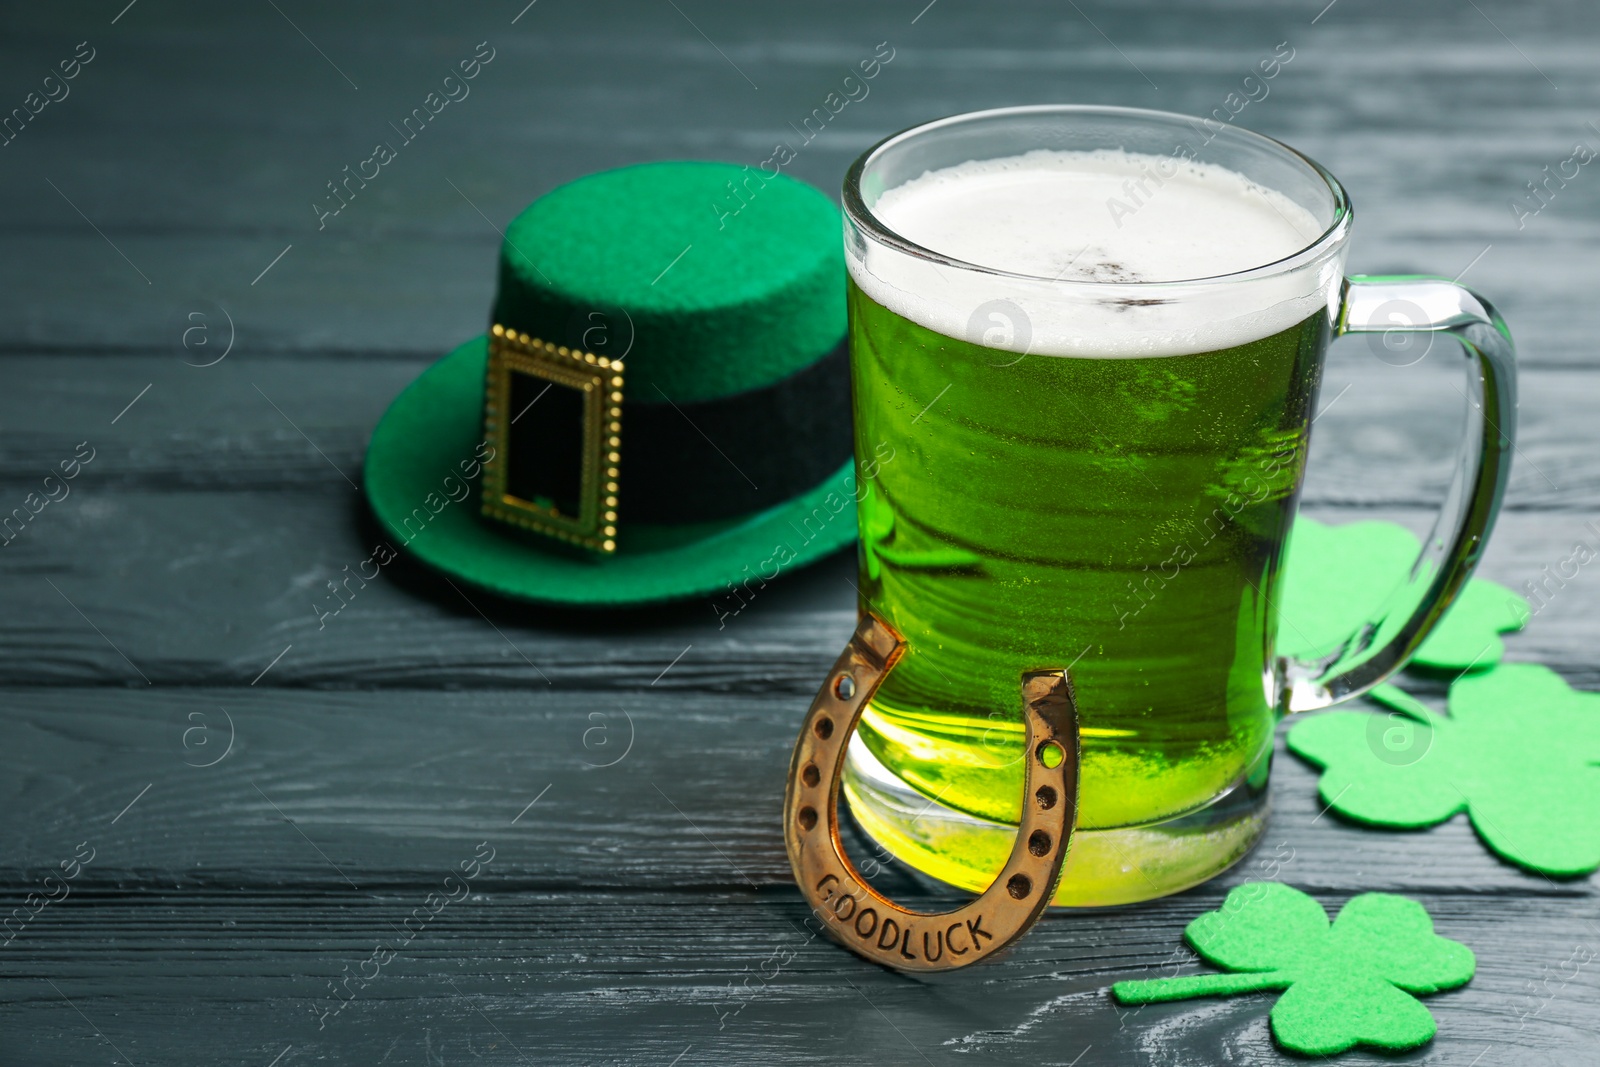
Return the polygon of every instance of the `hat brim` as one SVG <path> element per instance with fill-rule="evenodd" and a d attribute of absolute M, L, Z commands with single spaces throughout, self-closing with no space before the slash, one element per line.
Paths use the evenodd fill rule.
<path fill-rule="evenodd" d="M 685 527 L 623 527 L 618 553 L 606 558 L 582 556 L 480 517 L 477 462 L 482 456 L 482 404 L 488 342 L 481 336 L 458 347 L 419 376 L 393 402 L 373 432 L 364 463 L 364 490 L 375 517 L 394 545 L 441 572 L 504 597 L 543 603 L 596 607 L 645 605 L 728 591 L 754 579 L 758 586 L 854 543 L 857 532 L 852 460 L 810 491 L 767 510 L 730 520 Z"/>

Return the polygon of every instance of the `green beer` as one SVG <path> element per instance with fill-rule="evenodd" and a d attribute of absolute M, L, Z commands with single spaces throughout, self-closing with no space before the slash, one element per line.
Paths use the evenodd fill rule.
<path fill-rule="evenodd" d="M 857 819 L 884 845 L 919 869 L 955 884 L 981 889 L 1001 864 L 1020 814 L 1024 761 L 1019 682 L 1024 671 L 1067 667 L 1077 690 L 1082 756 L 1077 827 L 1057 901 L 1107 904 L 1174 891 L 1217 872 L 1249 848 L 1264 827 L 1266 770 L 1285 680 L 1277 675 L 1275 592 L 1305 463 L 1311 414 L 1330 330 L 1325 273 L 1252 281 L 1250 273 L 1312 243 L 1323 226 L 1296 202 L 1220 165 L 1121 150 L 1036 151 L 927 169 L 879 192 L 874 211 L 910 246 L 858 247 L 851 261 L 849 304 L 857 455 L 894 452 L 860 502 L 862 604 L 903 636 L 908 649 L 863 714 L 845 782 Z"/>
<path fill-rule="evenodd" d="M 1067 358 L 1000 351 L 934 332 L 877 304 L 852 283 L 849 298 L 858 455 L 886 441 L 896 452 L 860 505 L 862 600 L 906 638 L 910 652 L 882 683 L 858 730 L 861 740 L 885 768 L 937 803 L 990 821 L 1015 824 L 1020 813 L 1023 756 L 1017 681 L 1023 670 L 1071 664 L 1083 724 L 1079 836 L 1086 845 L 1095 831 L 1160 822 L 1198 808 L 1257 770 L 1264 779 L 1275 719 L 1261 672 L 1273 659 L 1280 550 L 1295 510 L 1327 324 L 1321 313 L 1268 337 L 1221 351 L 1150 358 Z M 957 839 L 894 842 L 923 870 L 958 884 L 981 885 L 992 857 L 966 855 Z M 1070 872 L 1080 886 L 1100 881 L 1079 862 Z"/>
<path fill-rule="evenodd" d="M 1421 644 L 1472 571 L 1503 496 L 1515 409 L 1514 354 L 1504 325 L 1480 296 L 1443 279 L 1344 277 L 1352 209 L 1334 177 L 1295 150 L 1257 134 L 1166 113 L 1098 106 L 1041 105 L 949 116 L 891 136 L 857 159 L 843 183 L 860 534 L 859 607 L 900 635 L 899 658 L 879 673 L 837 770 L 854 819 L 886 851 L 920 872 L 973 891 L 988 891 L 1016 848 L 1040 856 L 1017 833 L 1027 766 L 1021 683 L 1028 672 L 1067 670 L 1076 692 L 1079 751 L 1076 815 L 1053 903 L 1078 906 L 1122 904 L 1179 892 L 1238 862 L 1265 832 L 1274 726 L 1279 715 L 1328 707 L 1382 684 Z M 1455 334 L 1469 358 L 1467 432 L 1441 521 L 1405 581 L 1344 640 L 1317 657 L 1280 654 L 1278 599 L 1327 346 L 1334 333 L 1387 334 L 1394 330 Z"/>

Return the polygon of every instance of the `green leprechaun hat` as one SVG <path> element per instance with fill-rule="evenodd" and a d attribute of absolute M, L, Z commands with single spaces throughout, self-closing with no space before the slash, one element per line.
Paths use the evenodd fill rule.
<path fill-rule="evenodd" d="M 445 574 L 510 598 L 584 606 L 626 606 L 755 587 L 853 542 L 856 532 L 844 299 L 845 277 L 838 212 L 820 191 L 788 177 L 722 163 L 665 161 L 597 173 L 558 188 L 531 204 L 506 230 L 490 329 L 432 365 L 395 400 L 374 431 L 364 465 L 365 490 L 375 516 L 396 544 Z"/>

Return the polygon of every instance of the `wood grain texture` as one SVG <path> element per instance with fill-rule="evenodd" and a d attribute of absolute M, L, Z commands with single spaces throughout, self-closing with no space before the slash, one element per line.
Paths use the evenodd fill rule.
<path fill-rule="evenodd" d="M 792 885 L 780 830 L 783 776 L 806 698 L 677 692 L 602 695 L 536 689 L 285 694 L 257 689 L 92 690 L 51 687 L 4 692 L 12 726 L 4 760 L 8 807 L 31 815 L 0 828 L 7 863 L 0 884 L 17 890 L 40 880 L 86 838 L 100 851 L 80 881 L 88 887 L 248 889 L 279 879 L 325 890 L 423 884 L 434 872 L 447 873 L 485 836 L 505 848 L 479 884 L 495 889 L 786 887 Z M 1280 748 L 1275 763 L 1274 821 L 1261 862 L 1247 861 L 1241 870 L 1258 875 L 1276 858 L 1285 878 L 1303 887 L 1587 899 L 1587 882 L 1551 881 L 1498 862 L 1479 845 L 1463 819 L 1423 833 L 1378 833 L 1341 822 L 1316 795 L 1316 774 Z M 150 790 L 113 825 L 110 821 L 148 785 Z"/>
<path fill-rule="evenodd" d="M 100 53 L 60 106 L 51 105 L 6 149 L 0 229 L 17 261 L 7 292 L 23 312 L 0 326 L 0 348 L 33 345 L 61 351 L 171 350 L 202 298 L 230 307 L 252 352 L 436 354 L 483 324 L 493 280 L 494 231 L 534 196 L 585 172 L 642 159 L 690 155 L 759 163 L 880 40 L 897 50 L 865 100 L 844 110 L 797 158 L 791 171 L 835 194 L 848 160 L 882 135 L 944 113 L 1042 100 L 1118 103 L 1208 114 L 1279 41 L 1289 41 L 1296 58 L 1238 121 L 1291 141 L 1342 176 L 1362 216 L 1352 270 L 1461 272 L 1492 244 L 1468 276 L 1503 306 L 1530 360 L 1592 363 L 1597 311 L 1564 295 L 1594 289 L 1593 241 L 1600 183 L 1576 179 L 1520 231 L 1507 204 L 1543 167 L 1566 158 L 1600 110 L 1591 50 L 1597 16 L 1579 0 L 1485 11 L 1494 22 L 1448 1 L 1379 6 L 1346 0 L 1315 23 L 1300 2 L 1107 5 L 1086 18 L 1045 2 L 1008 6 L 1005 18 L 947 0 L 913 25 L 898 5 L 705 6 L 689 15 L 716 47 L 668 5 L 610 3 L 531 11 L 512 27 L 513 1 L 451 16 L 414 4 L 325 11 L 303 28 L 362 89 L 357 93 L 270 7 L 222 15 L 179 5 L 126 18 L 94 39 Z M 466 99 L 450 107 L 345 211 L 320 230 L 310 203 L 407 113 L 481 39 L 498 50 Z M 47 19 L 24 11 L 21 29 L 0 43 L 14 98 L 99 23 L 84 10 Z M 48 177 L 151 279 L 148 285 L 42 178 Z M 61 292 L 94 291 L 98 314 L 84 316 Z M 250 281 L 289 243 L 295 251 L 257 286 Z"/>
<path fill-rule="evenodd" d="M 342 611 L 323 617 L 341 602 L 326 586 L 367 558 L 380 535 L 367 529 L 354 492 L 340 494 L 107 492 L 50 506 L 8 548 L 0 592 L 15 614 L 0 618 L 0 669 L 13 685 L 246 686 L 277 688 L 553 688 L 655 693 L 674 690 L 786 694 L 806 701 L 855 626 L 854 564 L 848 552 L 832 557 L 801 577 L 760 588 L 736 616 L 730 598 L 699 598 L 674 606 L 615 615 L 578 613 L 507 601 L 452 585 L 399 559 L 368 584 L 344 586 Z M 1590 566 L 1555 594 L 1524 631 L 1508 640 L 1508 659 L 1546 662 L 1580 685 L 1599 689 L 1600 579 Z M 1600 548 L 1600 509 L 1552 512 L 1512 511 L 1502 516 L 1479 574 L 1516 590 L 1570 556 L 1577 539 Z M 1435 513 L 1431 510 L 1318 508 L 1305 512 L 1328 523 L 1372 519 L 1397 521 L 1426 536 Z"/>
<path fill-rule="evenodd" d="M 84 479 L 84 487 L 343 491 L 359 480 L 366 441 L 390 401 L 428 364 L 424 360 L 377 358 L 347 362 L 296 356 L 260 361 L 229 358 L 212 367 L 185 366 L 176 356 L 94 357 L 32 354 L 4 358 L 9 388 L 1 396 L 0 505 L 19 506 L 25 494 L 84 440 L 97 451 Z M 1433 505 L 1443 498 L 1463 423 L 1466 362 L 1453 342 L 1441 338 L 1414 367 L 1390 366 L 1374 355 L 1382 338 L 1349 337 L 1336 344 L 1325 375 L 1304 503 L 1361 507 Z M 1507 505 L 1514 510 L 1600 507 L 1600 484 L 1592 458 L 1600 454 L 1600 426 L 1568 414 L 1600 407 L 1600 367 L 1523 369 L 1518 447 Z M 184 355 L 195 364 L 216 357 L 198 346 Z M 110 423 L 147 385 L 151 388 L 115 425 Z"/>
<path fill-rule="evenodd" d="M 1146 906 L 1050 916 L 1014 953 L 976 972 L 918 981 L 880 971 L 804 934 L 776 820 L 792 730 L 854 622 L 848 553 L 770 586 L 737 616 L 706 600 L 618 616 L 557 612 L 460 592 L 400 561 L 330 617 L 327 583 L 366 558 L 378 536 L 356 494 L 366 437 L 388 403 L 427 363 L 485 326 L 501 225 L 534 196 L 591 170 L 653 158 L 761 161 L 882 40 L 896 57 L 789 168 L 834 195 L 850 159 L 883 135 L 943 113 L 1059 99 L 1210 113 L 1281 40 L 1296 56 L 1238 121 L 1300 147 L 1341 176 L 1358 208 L 1352 271 L 1461 273 L 1504 311 L 1522 352 L 1522 427 L 1508 504 L 1480 573 L 1516 588 L 1600 536 L 1599 305 L 1600 180 L 1588 165 L 1519 228 L 1509 203 L 1582 142 L 1600 149 L 1600 12 L 1582 0 L 1507 3 L 1221 0 L 1111 4 L 594 3 L 218 5 L 13 5 L 0 38 L 0 115 L 87 38 L 97 57 L 0 155 L 0 512 L 7 515 L 84 441 L 96 458 L 0 552 L 0 912 L 19 906 L 85 841 L 96 851 L 72 888 L 0 947 L 0 1064 L 603 1063 L 995 1063 L 1196 1065 L 1296 1062 L 1270 1043 L 1266 996 L 1117 1009 L 1105 994 L 1111 981 L 1193 968 L 1180 930 L 1242 880 L 1276 876 L 1334 907 L 1375 888 L 1413 895 L 1480 960 L 1471 985 L 1427 1000 L 1441 1027 L 1432 1046 L 1397 1058 L 1348 1053 L 1339 1063 L 1586 1065 L 1600 1059 L 1600 978 L 1573 951 L 1600 952 L 1600 908 L 1591 879 L 1551 882 L 1490 857 L 1461 818 L 1423 833 L 1373 833 L 1323 810 L 1312 770 L 1279 750 L 1266 845 L 1213 884 Z M 1425 534 L 1449 474 L 1463 407 L 1453 352 L 1395 369 L 1364 339 L 1347 340 L 1330 358 L 1304 500 L 1322 521 L 1388 518 Z M 1600 690 L 1600 582 L 1585 568 L 1508 645 L 1509 660 L 1548 663 L 1577 686 Z M 320 231 L 312 203 L 483 40 L 496 52 L 471 89 Z M 335 989 L 487 840 L 495 859 L 342 1010 Z M 892 865 L 885 888 L 914 901 L 939 895 Z M 1444 679 L 1407 682 L 1436 702 Z"/>
<path fill-rule="evenodd" d="M 0 1014 L 14 1061 L 50 1066 L 113 1060 L 112 1042 L 131 1063 L 194 1062 L 260 1067 L 289 1047 L 285 1062 L 501 1064 L 622 1062 L 681 1063 L 1148 1063 L 1203 1067 L 1219 1063 L 1304 1063 L 1274 1049 L 1266 1031 L 1271 994 L 1130 1009 L 1112 1003 L 1106 989 L 1114 979 L 1195 969 L 1186 949 L 1174 956 L 1172 931 L 1220 901 L 1215 894 L 1192 894 L 1125 912 L 1051 915 L 1009 955 L 971 974 L 915 979 L 885 972 L 803 932 L 804 908 L 796 892 L 536 891 L 479 894 L 447 906 L 408 942 L 395 930 L 424 899 L 421 888 L 370 893 L 152 891 L 132 900 L 111 895 L 68 899 L 49 925 L 13 942 Z M 1398 1057 L 1353 1053 L 1336 1058 L 1340 1064 L 1437 1063 L 1505 1062 L 1583 1067 L 1600 1052 L 1593 1026 L 1595 968 L 1562 967 L 1578 942 L 1595 940 L 1574 923 L 1570 901 L 1457 895 L 1425 897 L 1440 932 L 1477 948 L 1478 974 L 1465 988 L 1425 998 L 1441 1029 L 1434 1046 Z M 363 987 L 359 981 L 362 966 L 381 947 L 399 952 Z M 91 915 L 119 932 L 110 965 Z M 1323 898 L 1335 909 L 1348 897 L 1329 891 Z"/>

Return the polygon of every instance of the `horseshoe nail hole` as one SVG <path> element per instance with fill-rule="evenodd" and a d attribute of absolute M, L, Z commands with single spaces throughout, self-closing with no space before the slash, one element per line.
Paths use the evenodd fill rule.
<path fill-rule="evenodd" d="M 848 674 L 841 674 L 837 679 L 834 686 L 835 695 L 842 700 L 850 700 L 856 692 L 856 684 L 852 676 Z"/>
<path fill-rule="evenodd" d="M 821 717 L 816 720 L 813 730 L 816 736 L 820 739 L 825 740 L 832 736 L 833 728 L 833 724 L 830 718 L 825 717 Z"/>
<path fill-rule="evenodd" d="M 1027 875 L 1019 873 L 1012 876 L 1007 883 L 1007 890 L 1014 899 L 1020 900 L 1026 898 L 1031 893 L 1032 887 L 1031 879 Z"/>
<path fill-rule="evenodd" d="M 810 831 L 815 827 L 818 817 L 814 808 L 807 806 L 800 809 L 798 813 L 798 821 L 803 831 Z"/>
<path fill-rule="evenodd" d="M 801 777 L 804 784 L 808 787 L 813 787 L 817 786 L 820 780 L 820 773 L 817 767 L 813 764 L 808 763 L 802 770 Z"/>
<path fill-rule="evenodd" d="M 1046 741 L 1039 746 L 1036 753 L 1039 760 L 1046 768 L 1053 769 L 1061 765 L 1065 758 L 1065 751 L 1057 741 Z"/>
<path fill-rule="evenodd" d="M 1058 798 L 1056 790 L 1048 785 L 1043 785 L 1036 792 L 1036 801 L 1041 809 L 1046 810 L 1052 809 L 1056 805 Z"/>
<path fill-rule="evenodd" d="M 1028 844 L 1028 850 L 1034 857 L 1045 857 L 1049 852 L 1052 845 L 1051 835 L 1046 831 L 1041 829 L 1033 832 L 1030 836 Z"/>

